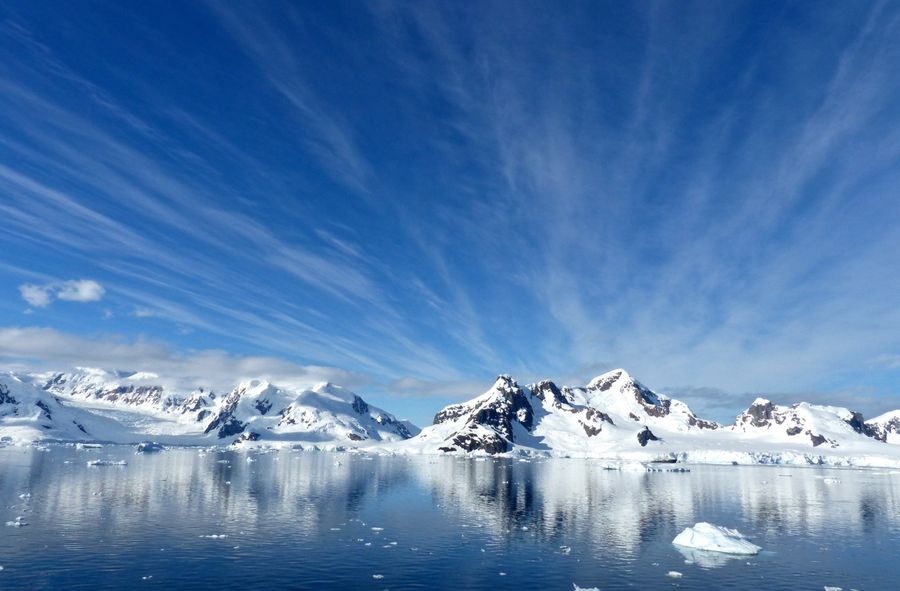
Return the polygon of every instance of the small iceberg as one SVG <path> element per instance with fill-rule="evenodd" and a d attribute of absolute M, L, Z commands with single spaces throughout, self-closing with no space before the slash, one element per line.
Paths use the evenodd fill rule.
<path fill-rule="evenodd" d="M 710 552 L 718 552 L 727 554 L 750 555 L 758 554 L 761 548 L 749 541 L 747 537 L 736 530 L 723 527 L 704 522 L 700 522 L 682 531 L 673 541 L 674 545 Z"/>
<path fill-rule="evenodd" d="M 91 460 L 86 462 L 86 466 L 123 466 L 127 465 L 127 462 L 123 460 L 118 461 L 108 460 Z"/>
<path fill-rule="evenodd" d="M 142 442 L 137 445 L 137 453 L 154 453 L 164 451 L 165 447 L 161 444 L 156 442 L 146 441 L 148 442 Z"/>

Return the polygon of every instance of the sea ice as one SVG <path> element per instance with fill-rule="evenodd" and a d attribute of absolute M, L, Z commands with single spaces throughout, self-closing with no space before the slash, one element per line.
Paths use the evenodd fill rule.
<path fill-rule="evenodd" d="M 577 584 L 573 583 L 573 591 L 599 591 L 601 590 L 597 587 L 589 588 L 583 588 L 578 586 Z"/>
<path fill-rule="evenodd" d="M 110 460 L 90 460 L 86 462 L 86 466 L 123 466 L 127 465 L 127 462 L 123 460 L 118 461 Z"/>
<path fill-rule="evenodd" d="M 762 549 L 758 546 L 753 544 L 742 534 L 738 531 L 704 522 L 699 522 L 692 528 L 687 528 L 678 535 L 673 541 L 675 545 L 707 551 L 731 554 L 756 554 Z"/>
<path fill-rule="evenodd" d="M 668 571 L 666 576 L 673 578 L 680 578 L 684 575 L 680 572 L 676 571 Z"/>

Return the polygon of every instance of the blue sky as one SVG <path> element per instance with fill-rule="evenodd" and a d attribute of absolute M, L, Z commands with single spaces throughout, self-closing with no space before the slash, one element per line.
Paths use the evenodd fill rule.
<path fill-rule="evenodd" d="M 760 392 L 783 404 L 801 399 L 849 405 L 871 414 L 900 406 L 900 7 L 897 3 L 687 2 L 530 3 L 250 2 L 147 3 L 2 3 L 0 19 L 0 363 L 11 369 L 63 368 L 78 365 L 157 371 L 185 383 L 263 374 L 288 383 L 329 379 L 353 387 L 375 403 L 425 424 L 440 406 L 484 392 L 497 373 L 576 384 L 621 365 L 651 387 L 679 396 L 715 419 L 735 414 Z"/>

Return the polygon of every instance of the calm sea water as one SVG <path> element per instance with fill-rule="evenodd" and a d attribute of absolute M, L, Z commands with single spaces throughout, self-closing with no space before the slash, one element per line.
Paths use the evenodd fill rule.
<path fill-rule="evenodd" d="M 21 517 L 28 526 L 0 528 L 0 589 L 509 589 L 572 590 L 574 585 L 605 589 L 823 589 L 825 585 L 859 589 L 900 589 L 900 475 L 882 471 L 694 466 L 689 474 L 610 472 L 589 461 L 567 460 L 524 462 L 513 460 L 479 461 L 442 457 L 403 458 L 288 451 L 267 454 L 178 450 L 136 456 L 130 447 L 89 451 L 53 446 L 49 451 L 0 449 L 0 524 Z M 765 549 L 759 556 L 739 558 L 684 554 L 670 542 L 681 529 L 700 520 L 738 528 Z M 126 460 L 127 466 L 87 467 L 90 459 Z M 681 572 L 682 578 L 667 577 L 668 570 Z"/>

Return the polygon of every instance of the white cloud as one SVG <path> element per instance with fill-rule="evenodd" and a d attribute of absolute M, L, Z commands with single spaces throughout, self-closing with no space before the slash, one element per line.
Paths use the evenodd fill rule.
<path fill-rule="evenodd" d="M 101 300 L 105 292 L 104 287 L 96 281 L 90 280 L 73 280 L 58 284 L 57 288 L 56 297 L 60 300 L 78 302 L 91 302 Z"/>
<path fill-rule="evenodd" d="M 299 364 L 273 357 L 233 355 L 219 350 L 195 350 L 179 352 L 162 343 L 140 339 L 132 340 L 117 338 L 91 339 L 49 328 L 26 327 L 22 328 L 0 328 L 0 367 L 20 371 L 63 371 L 79 366 L 96 367 L 111 370 L 154 373 L 160 376 L 160 382 L 169 387 L 184 388 L 202 387 L 221 390 L 230 388 L 243 379 L 265 379 L 282 386 L 307 387 L 318 382 L 329 381 L 352 388 L 364 385 L 369 382 L 363 375 L 331 367 Z"/>
<path fill-rule="evenodd" d="M 23 284 L 18 287 L 22 297 L 31 307 L 45 307 L 49 305 L 55 300 L 59 300 L 75 302 L 92 302 L 101 300 L 106 290 L 97 281 L 82 279 L 57 282 L 52 282 L 41 285 L 35 284 Z"/>
<path fill-rule="evenodd" d="M 30 284 L 24 284 L 19 286 L 19 290 L 22 297 L 29 305 L 36 307 L 44 307 L 50 304 L 52 300 L 52 297 L 50 291 L 46 286 L 42 286 Z"/>

